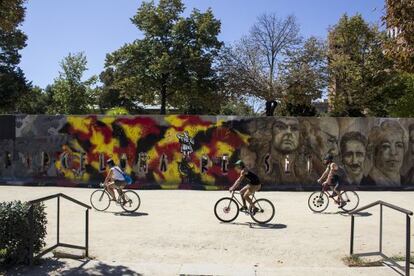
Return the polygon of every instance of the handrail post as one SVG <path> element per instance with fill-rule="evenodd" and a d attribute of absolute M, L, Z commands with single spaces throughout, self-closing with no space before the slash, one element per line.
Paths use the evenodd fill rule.
<path fill-rule="evenodd" d="M 85 257 L 89 257 L 88 253 L 89 251 L 89 209 L 86 209 L 85 218 Z"/>
<path fill-rule="evenodd" d="M 384 205 L 380 204 L 380 224 L 379 241 L 379 252 L 382 253 L 382 243 L 383 227 L 383 206 Z"/>
<path fill-rule="evenodd" d="M 353 251 L 354 247 L 353 249 L 354 241 L 354 215 L 351 215 L 351 230 L 350 245 L 350 255 L 353 255 Z"/>
<path fill-rule="evenodd" d="M 410 244 L 411 240 L 410 235 L 411 235 L 410 231 L 411 223 L 411 219 L 409 215 L 407 213 L 406 218 L 406 257 L 405 272 L 406 276 L 409 276 L 410 274 Z"/>
<path fill-rule="evenodd" d="M 60 196 L 57 196 L 57 245 L 61 244 L 60 243 Z"/>

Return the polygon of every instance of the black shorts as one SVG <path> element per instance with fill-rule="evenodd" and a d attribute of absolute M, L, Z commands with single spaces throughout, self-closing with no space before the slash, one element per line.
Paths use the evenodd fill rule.
<path fill-rule="evenodd" d="M 125 181 L 115 180 L 114 183 L 116 188 L 124 188 L 127 184 Z"/>
<path fill-rule="evenodd" d="M 336 191 L 342 190 L 342 184 L 341 186 L 340 182 L 336 182 L 336 183 L 329 185 L 331 186 L 336 190 L 338 190 Z"/>

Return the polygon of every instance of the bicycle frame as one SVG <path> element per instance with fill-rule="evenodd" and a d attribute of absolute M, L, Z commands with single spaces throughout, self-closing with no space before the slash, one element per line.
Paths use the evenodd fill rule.
<path fill-rule="evenodd" d="M 243 205 L 243 203 L 239 201 L 235 195 L 236 194 L 242 195 L 239 193 L 241 192 L 235 191 L 233 191 L 232 194 L 231 198 L 235 200 L 241 208 Z M 253 202 L 257 201 L 256 200 L 254 192 L 251 197 L 252 201 Z M 259 206 L 260 208 L 260 205 Z"/>
<path fill-rule="evenodd" d="M 322 189 L 321 193 L 327 193 L 329 197 L 330 198 L 331 198 L 335 201 L 336 201 L 332 196 L 334 192 L 333 187 L 332 185 L 328 185 L 328 187 L 322 187 Z M 346 201 L 349 201 L 349 198 L 347 194 L 346 195 L 346 190 L 342 190 L 339 195 L 342 197 L 343 196 L 345 196 L 345 198 L 342 198 Z M 337 194 L 336 196 L 338 196 Z"/>
<path fill-rule="evenodd" d="M 116 200 L 119 204 L 121 202 L 122 196 L 124 196 L 125 192 L 121 189 L 116 187 L 113 188 L 118 192 L 116 193 L 115 194 Z M 103 188 L 103 192 L 106 192 L 110 194 L 108 190 L 108 185 L 104 183 L 101 183 Z M 101 198 L 103 196 L 102 194 Z"/>

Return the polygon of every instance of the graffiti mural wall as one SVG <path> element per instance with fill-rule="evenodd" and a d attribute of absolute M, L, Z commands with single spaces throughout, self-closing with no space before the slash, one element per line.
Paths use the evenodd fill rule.
<path fill-rule="evenodd" d="M 249 169 L 258 174 L 265 190 L 293 190 L 314 189 L 320 186 L 315 182 L 325 169 L 322 159 L 325 154 L 331 153 L 341 168 L 341 178 L 343 182 L 361 189 L 414 189 L 414 119 L 362 118 L 324 118 L 201 116 L 168 115 L 163 116 L 47 116 L 18 115 L 14 116 L 0 116 L 0 184 L 80 186 L 95 187 L 104 179 L 106 172 L 106 160 L 111 158 L 135 179 L 132 188 L 189 189 L 201 189 L 206 190 L 225 189 L 234 182 L 238 175 L 232 164 L 239 159 L 243 160 Z"/>

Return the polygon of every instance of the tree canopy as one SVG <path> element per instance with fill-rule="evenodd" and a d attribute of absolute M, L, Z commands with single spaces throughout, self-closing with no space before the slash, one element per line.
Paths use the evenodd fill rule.
<path fill-rule="evenodd" d="M 216 20 L 210 8 L 205 12 L 194 9 L 187 18 L 182 16 L 185 8 L 181 0 L 160 0 L 157 6 L 153 1 L 142 3 L 136 14 L 130 21 L 142 32 L 144 37 L 127 44 L 107 56 L 105 66 L 105 72 L 111 72 L 112 80 L 104 85 L 110 89 L 117 90 L 122 98 L 146 104 L 160 104 L 161 114 L 165 114 L 167 105 L 176 107 L 184 113 L 213 113 L 219 110 L 218 100 L 224 97 L 220 88 L 219 77 L 214 69 L 215 61 L 222 44 L 217 37 L 220 31 L 220 21 Z M 213 98 L 216 102 L 212 102 Z"/>
<path fill-rule="evenodd" d="M 390 100 L 390 99 L 381 93 L 381 89 L 393 78 L 393 62 L 384 55 L 382 44 L 385 38 L 385 34 L 380 32 L 377 26 L 371 26 L 365 22 L 360 14 L 350 17 L 345 14 L 341 18 L 337 24 L 333 26 L 329 32 L 328 39 L 328 54 L 330 83 L 329 85 L 331 101 L 332 101 L 333 114 L 343 116 L 363 116 L 366 114 L 382 116 L 387 114 L 382 114 Z M 398 97 L 398 93 L 388 96 Z"/>
<path fill-rule="evenodd" d="M 27 82 L 23 72 L 18 66 L 21 57 L 19 51 L 23 49 L 26 45 L 27 36 L 18 28 L 24 19 L 25 9 L 23 5 L 25 1 L 14 1 L 6 0 L 0 2 L 0 112 L 6 112 L 6 113 L 19 111 L 17 108 L 17 104 L 24 95 L 30 92 L 30 84 Z"/>
<path fill-rule="evenodd" d="M 264 100 L 267 115 L 273 115 L 275 105 L 271 103 L 282 100 L 284 88 L 282 84 L 281 73 L 279 69 L 281 62 L 285 59 L 288 52 L 293 50 L 299 45 L 301 38 L 299 35 L 299 26 L 295 17 L 291 15 L 284 18 L 280 18 L 273 13 L 261 15 L 251 29 L 248 35 L 244 37 L 235 45 L 226 49 L 222 58 L 221 67 L 226 83 L 226 88 L 234 94 L 239 94 L 252 96 Z"/>
<path fill-rule="evenodd" d="M 388 29 L 391 39 L 386 42 L 387 55 L 391 57 L 396 63 L 397 67 L 401 70 L 414 73 L 414 2 L 405 0 L 386 0 L 386 13 L 383 19 Z"/>
<path fill-rule="evenodd" d="M 61 68 L 59 75 L 49 89 L 53 102 L 49 109 L 49 113 L 62 114 L 84 114 L 93 110 L 95 104 L 97 104 L 95 99 L 96 97 L 93 87 L 97 79 L 96 75 L 84 81 L 83 78 L 84 74 L 87 69 L 87 61 L 86 56 L 82 53 L 71 54 L 71 53 L 63 59 L 60 64 Z"/>

